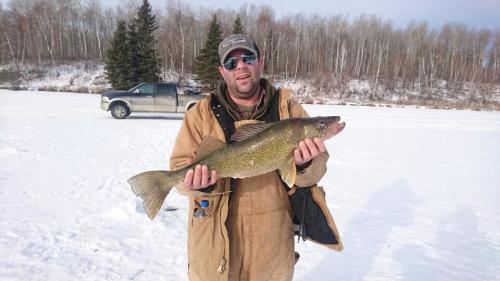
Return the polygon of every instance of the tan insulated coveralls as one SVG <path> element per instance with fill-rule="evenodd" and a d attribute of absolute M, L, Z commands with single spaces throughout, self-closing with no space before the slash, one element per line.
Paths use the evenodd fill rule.
<path fill-rule="evenodd" d="M 229 202 L 229 179 L 219 179 L 213 191 L 207 193 L 187 189 L 181 184 L 176 187 L 180 192 L 189 196 L 190 208 L 188 223 L 188 263 L 189 281 L 235 280 L 275 281 L 292 281 L 295 258 L 292 219 L 288 196 L 277 173 L 272 172 L 263 175 L 237 180 L 237 187 Z M 173 149 L 170 165 L 171 170 L 176 170 L 188 165 L 188 159 L 195 159 L 200 144 L 204 136 L 211 136 L 225 142 L 225 137 L 222 129 L 210 108 L 210 95 L 187 111 Z M 316 184 L 325 173 L 328 154 L 324 153 L 312 161 L 311 165 L 297 175 L 296 186 L 303 187 Z M 288 94 L 281 94 L 279 103 L 280 118 L 308 116 L 300 104 L 290 99 Z M 201 218 L 193 218 L 193 212 L 201 200 L 209 200 L 208 216 Z M 267 93 L 275 94 L 279 91 L 265 83 L 264 87 Z"/>

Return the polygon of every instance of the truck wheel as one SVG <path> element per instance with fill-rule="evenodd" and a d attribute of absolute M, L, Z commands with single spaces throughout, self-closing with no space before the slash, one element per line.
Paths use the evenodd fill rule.
<path fill-rule="evenodd" d="M 130 112 L 127 106 L 123 104 L 119 103 L 114 105 L 110 108 L 111 114 L 115 119 L 125 119 L 130 113 Z"/>

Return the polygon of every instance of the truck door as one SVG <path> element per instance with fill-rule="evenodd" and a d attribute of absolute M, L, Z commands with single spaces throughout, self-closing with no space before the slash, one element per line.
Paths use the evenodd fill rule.
<path fill-rule="evenodd" d="M 177 89 L 175 84 L 158 84 L 158 91 L 155 97 L 155 103 L 156 111 L 169 112 L 176 112 L 177 98 Z"/>
<path fill-rule="evenodd" d="M 133 91 L 134 95 L 130 99 L 131 105 L 133 111 L 154 111 L 154 102 L 155 90 L 156 84 L 145 84 L 140 86 Z"/>

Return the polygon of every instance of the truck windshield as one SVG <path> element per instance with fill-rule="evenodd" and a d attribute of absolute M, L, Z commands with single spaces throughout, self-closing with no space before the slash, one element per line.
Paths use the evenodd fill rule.
<path fill-rule="evenodd" d="M 139 84 L 133 87 L 128 90 L 129 92 L 133 92 L 135 89 L 139 88 L 142 84 L 143 83 Z"/>

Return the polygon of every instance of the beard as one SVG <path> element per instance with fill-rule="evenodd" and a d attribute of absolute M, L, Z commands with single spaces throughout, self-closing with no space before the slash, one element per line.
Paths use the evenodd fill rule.
<path fill-rule="evenodd" d="M 241 99 L 249 99 L 253 97 L 260 92 L 258 90 L 260 87 L 260 78 L 249 75 L 247 78 L 239 80 L 235 78 L 231 81 L 226 81 L 229 93 L 234 96 Z"/>

